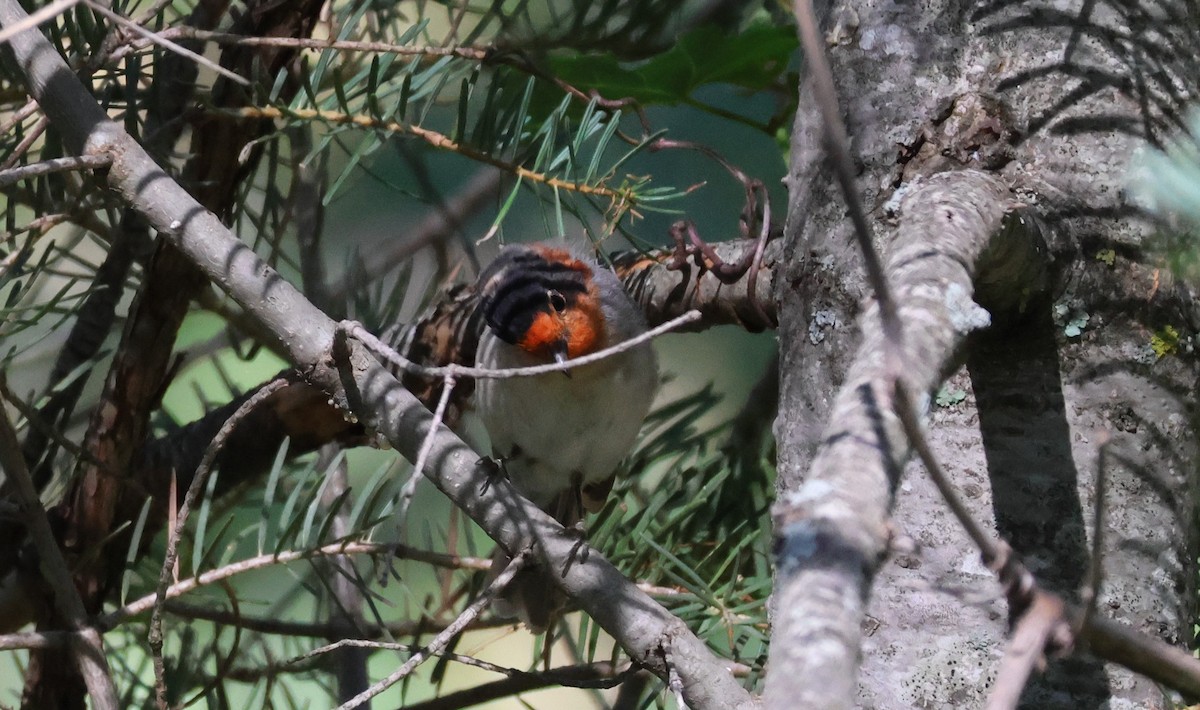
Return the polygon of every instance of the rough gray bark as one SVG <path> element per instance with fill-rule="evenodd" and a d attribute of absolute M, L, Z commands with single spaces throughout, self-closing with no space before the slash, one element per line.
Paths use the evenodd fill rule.
<path fill-rule="evenodd" d="M 993 168 L 1048 218 L 1056 277 L 1051 299 L 1030 301 L 1024 316 L 971 342 L 966 367 L 950 383 L 974 395 L 950 408 L 935 408 L 929 426 L 935 448 L 980 517 L 993 522 L 1048 588 L 1072 598 L 1083 580 L 1095 470 L 1094 431 L 1113 429 L 1115 453 L 1104 542 L 1106 576 L 1100 612 L 1175 643 L 1189 640 L 1194 592 L 1185 569 L 1194 557 L 1191 483 L 1197 465 L 1195 423 L 1189 411 L 1198 376 L 1194 360 L 1174 355 L 1156 361 L 1148 346 L 1152 334 L 1166 323 L 1196 329 L 1189 296 L 1135 260 L 1148 230 L 1124 197 L 1130 158 L 1140 141 L 1174 124 L 1178 102 L 1196 76 L 1190 43 L 1180 40 L 1190 19 L 1183 3 L 1086 2 L 1046 3 L 887 2 L 852 2 L 830 18 L 841 23 L 830 55 L 861 171 L 859 185 L 885 246 L 891 237 L 881 209 L 896 187 L 930 171 L 967 167 Z M 867 612 L 845 642 L 864 654 L 856 702 L 865 708 L 978 707 L 1003 648 L 1007 614 L 987 571 L 919 469 L 877 492 L 888 503 L 895 494 L 894 533 L 916 544 L 878 568 Z M 818 110 L 804 92 L 794 131 L 788 228 L 784 234 L 789 273 L 779 277 L 782 415 L 778 423 L 780 499 L 795 493 L 804 482 L 859 335 L 855 326 L 859 301 L 866 295 L 842 203 L 824 169 Z M 1108 699 L 1153 708 L 1164 701 L 1154 684 L 1082 656 L 1054 664 L 1024 697 L 1029 707 L 1095 708 Z M 1086 313 L 1090 318 L 1081 336 L 1069 337 L 1063 326 Z M 1095 257 L 1102 247 L 1115 250 L 1114 267 Z M 790 611 L 780 602 L 777 619 Z"/>
<path fill-rule="evenodd" d="M 862 340 L 837 395 L 811 467 L 801 487 L 776 501 L 778 579 L 775 594 L 774 636 L 765 697 L 769 707 L 847 707 L 853 695 L 859 645 L 852 643 L 863 620 L 869 585 L 894 533 L 888 518 L 892 495 L 910 447 L 897 414 L 893 380 L 901 373 L 909 390 L 924 395 L 935 390 L 971 332 L 988 326 L 991 316 L 972 300 L 976 274 L 1003 270 L 1016 283 L 1045 283 L 1037 256 L 1041 237 L 1034 220 L 1024 218 L 1006 185 L 994 176 L 975 170 L 939 174 L 911 187 L 899 205 L 900 226 L 885 269 L 903 330 L 903 343 L 897 352 L 882 328 L 877 307 L 872 306 L 861 317 Z M 996 256 L 1008 262 L 993 267 Z"/>

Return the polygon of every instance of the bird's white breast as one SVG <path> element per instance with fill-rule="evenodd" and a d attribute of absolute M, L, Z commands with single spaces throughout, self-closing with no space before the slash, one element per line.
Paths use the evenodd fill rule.
<path fill-rule="evenodd" d="M 514 485 L 533 502 L 543 507 L 569 486 L 577 473 L 583 483 L 602 480 L 611 474 L 632 446 L 657 389 L 657 367 L 653 349 L 646 344 L 602 361 L 570 371 L 570 377 L 558 372 L 534 377 L 479 380 L 476 393 L 477 408 L 490 437 L 494 456 L 509 457 L 504 466 Z M 480 367 L 497 368 L 525 367 L 542 363 L 516 347 L 504 342 L 488 331 L 483 336 L 476 362 Z"/>

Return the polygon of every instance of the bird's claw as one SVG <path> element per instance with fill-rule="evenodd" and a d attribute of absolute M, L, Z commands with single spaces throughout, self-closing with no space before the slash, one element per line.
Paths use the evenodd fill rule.
<path fill-rule="evenodd" d="M 506 463 L 509 457 L 495 457 L 485 456 L 479 458 L 476 462 L 476 467 L 481 467 L 486 469 L 486 477 L 479 491 L 479 495 L 485 495 L 490 488 L 497 477 L 501 477 L 506 480 L 509 478 Z"/>

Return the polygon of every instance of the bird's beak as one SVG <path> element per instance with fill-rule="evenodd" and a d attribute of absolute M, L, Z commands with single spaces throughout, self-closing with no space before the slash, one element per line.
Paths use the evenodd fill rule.
<path fill-rule="evenodd" d="M 551 353 L 555 362 L 561 364 L 565 363 L 569 360 L 567 340 L 563 339 L 558 341 L 553 348 Z M 564 370 L 563 374 L 569 378 L 571 374 L 569 370 Z"/>

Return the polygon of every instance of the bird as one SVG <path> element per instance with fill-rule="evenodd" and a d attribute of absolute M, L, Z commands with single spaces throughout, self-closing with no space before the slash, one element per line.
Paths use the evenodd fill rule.
<path fill-rule="evenodd" d="M 655 396 L 658 382 L 657 359 L 652 345 L 643 343 L 604 359 L 563 372 L 504 379 L 482 378 L 476 382 L 475 407 L 489 437 L 493 454 L 511 483 L 525 497 L 567 527 L 579 525 L 585 513 L 599 511 L 610 492 L 617 467 L 632 448 Z M 476 355 L 477 368 L 502 369 L 567 362 L 631 339 L 646 331 L 646 319 L 612 271 L 568 249 L 537 243 L 506 245 L 478 279 L 479 311 L 485 326 Z M 543 570 L 534 569 L 521 572 L 493 607 L 501 616 L 519 616 L 535 634 L 546 629 L 565 600 Z M 494 567 L 508 563 L 502 554 L 493 560 Z"/>

